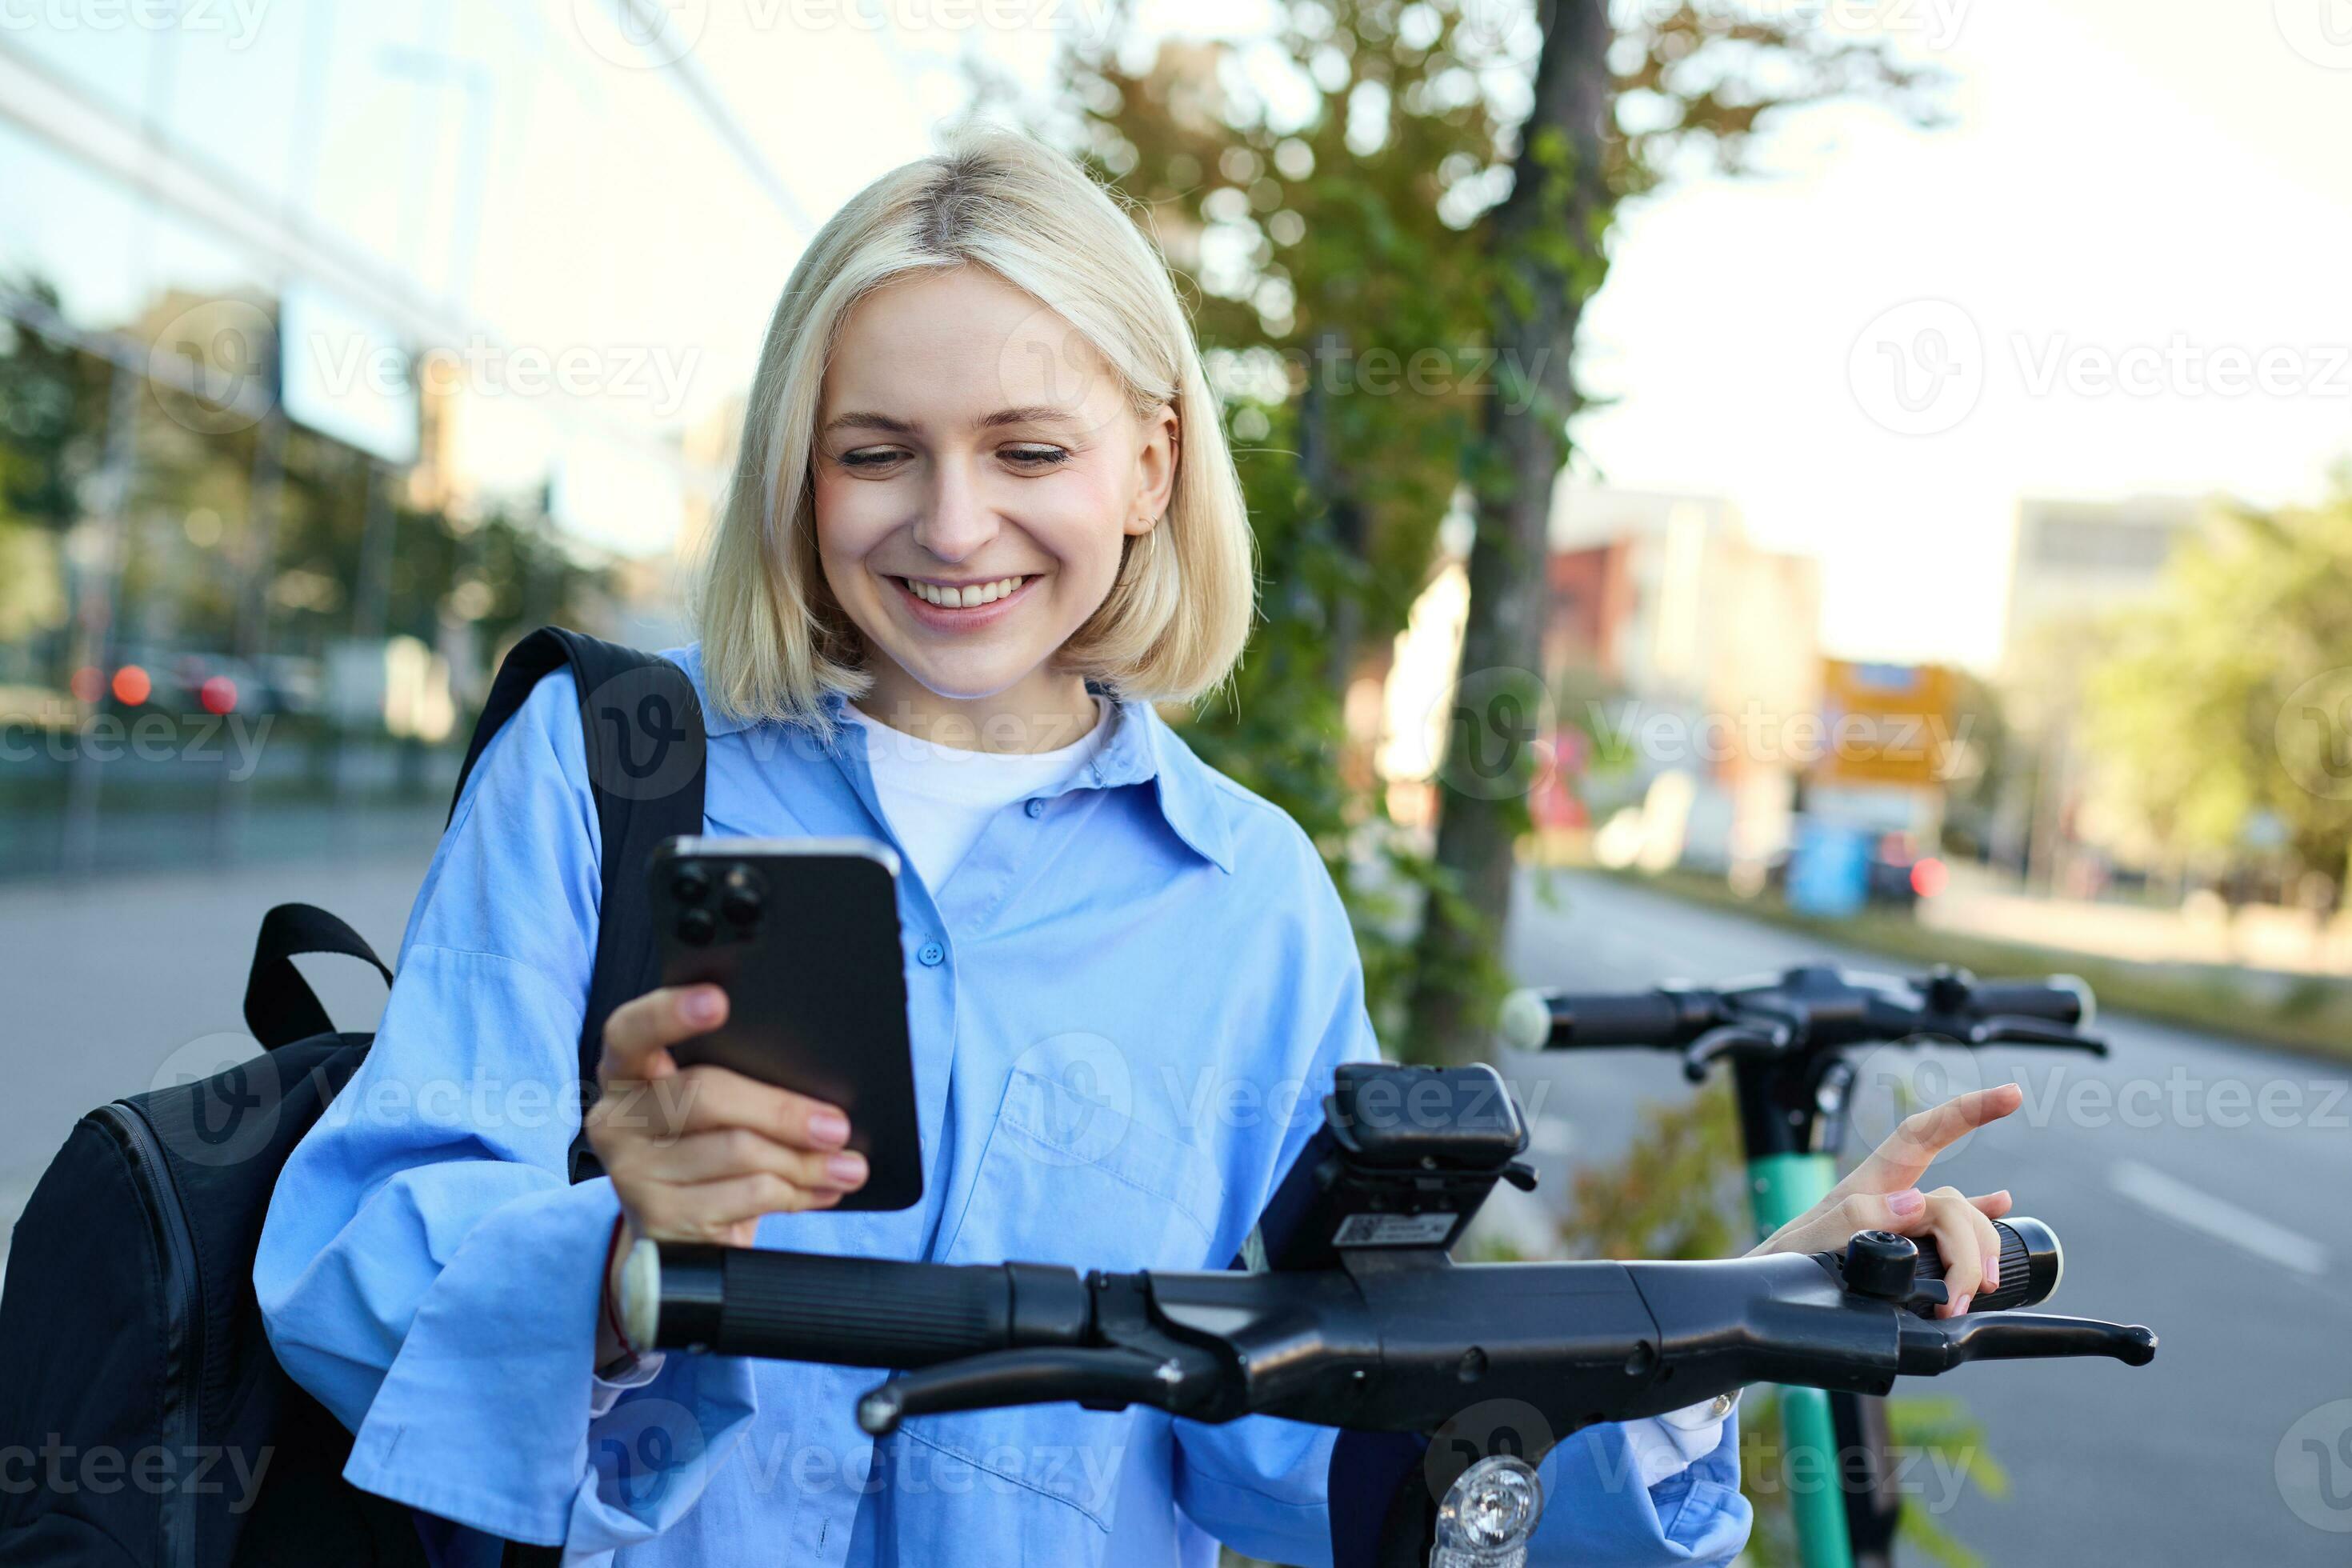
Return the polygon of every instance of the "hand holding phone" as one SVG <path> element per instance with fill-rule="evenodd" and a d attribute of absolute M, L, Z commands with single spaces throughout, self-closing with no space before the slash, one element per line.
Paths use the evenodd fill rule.
<path fill-rule="evenodd" d="M 607 1025 L 599 1077 L 603 1092 L 586 1118 L 590 1142 L 613 1182 L 635 1237 L 751 1246 L 759 1220 L 767 1214 L 833 1207 L 866 1182 L 865 1157 L 847 1150 L 850 1124 L 839 1109 L 717 1067 L 680 1068 L 673 1047 L 726 1022 L 730 1001 L 717 985 L 658 988 L 615 1009 Z"/>

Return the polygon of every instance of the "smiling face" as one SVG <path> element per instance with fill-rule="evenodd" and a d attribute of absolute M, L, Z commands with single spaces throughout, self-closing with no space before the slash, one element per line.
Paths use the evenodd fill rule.
<path fill-rule="evenodd" d="M 891 285 L 863 299 L 845 318 L 824 382 L 812 467 L 817 554 L 833 597 L 863 635 L 875 685 L 860 707 L 898 727 L 958 712 L 985 733 L 1015 735 L 1012 749 L 1044 749 L 1068 740 L 1065 720 L 1092 713 L 1081 676 L 1057 668 L 1056 653 L 1101 605 L 1117 578 L 1127 537 L 1147 533 L 1167 509 L 1176 462 L 1177 417 L 1169 407 L 1138 419 L 1117 375 L 1063 319 L 982 268 L 966 266 Z M 986 726 L 997 715 L 1013 715 L 1021 724 Z"/>

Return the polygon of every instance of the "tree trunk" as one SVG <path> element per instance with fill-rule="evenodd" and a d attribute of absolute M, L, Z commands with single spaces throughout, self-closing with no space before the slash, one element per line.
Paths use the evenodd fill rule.
<path fill-rule="evenodd" d="M 1574 401 L 1570 360 L 1581 308 L 1600 275 L 1601 230 L 1610 206 L 1603 159 L 1603 128 L 1612 100 L 1606 0 L 1549 0 L 1532 105 L 1515 166 L 1515 184 L 1490 228 L 1501 286 L 1495 311 L 1497 387 L 1483 419 L 1490 458 L 1475 500 L 1477 529 L 1468 564 L 1470 595 L 1460 668 L 1463 681 L 1488 670 L 1539 670 L 1547 589 L 1548 527 L 1554 482 L 1568 453 L 1565 418 Z M 1487 798 L 1443 788 L 1436 858 L 1440 877 L 1459 898 L 1432 897 L 1421 931 L 1409 1036 L 1418 1054 L 1454 1062 L 1485 1055 L 1491 996 L 1484 977 L 1496 973 L 1507 920 L 1524 797 Z M 1487 715 L 1461 713 L 1458 700 L 1446 731 L 1454 744 L 1470 725 L 1486 733 Z"/>
<path fill-rule="evenodd" d="M 1368 576 L 1366 518 L 1339 451 L 1340 441 L 1329 388 L 1325 384 L 1328 365 L 1349 358 L 1349 339 L 1344 331 L 1326 330 L 1316 336 L 1308 384 L 1303 395 L 1300 428 L 1300 470 L 1311 505 L 1323 507 L 1332 541 L 1344 553 L 1350 574 L 1358 579 Z M 1327 679 L 1342 709 L 1354 671 L 1363 619 L 1360 580 L 1340 586 L 1334 594 L 1325 628 Z"/>

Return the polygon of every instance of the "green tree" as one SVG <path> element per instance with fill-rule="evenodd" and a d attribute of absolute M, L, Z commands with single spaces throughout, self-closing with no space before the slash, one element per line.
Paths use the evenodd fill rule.
<path fill-rule="evenodd" d="M 1392 640 L 1425 582 L 1495 381 L 1482 301 L 1483 253 L 1465 232 L 1485 207 L 1510 121 L 1492 73 L 1508 66 L 1498 43 L 1468 28 L 1459 6 L 1367 2 L 1286 6 L 1263 45 L 1167 43 L 1130 67 L 1126 30 L 1066 58 L 1066 100 L 1081 107 L 1066 136 L 1101 175 L 1131 198 L 1190 293 L 1195 325 L 1217 382 L 1258 542 L 1264 615 L 1227 701 L 1193 722 L 1188 735 L 1213 763 L 1285 806 L 1318 841 L 1355 914 L 1374 1015 L 1392 1049 L 1404 1049 L 1402 1004 L 1410 984 L 1412 905 L 1429 885 L 1428 858 L 1391 824 L 1367 756 L 1347 754 L 1346 694 L 1362 655 Z"/>
<path fill-rule="evenodd" d="M 1525 397 L 1490 404 L 1473 473 L 1476 530 L 1469 561 L 1471 597 L 1461 662 L 1465 671 L 1534 671 L 1540 667 L 1552 482 L 1569 458 L 1568 421 L 1580 405 L 1570 361 L 1584 307 L 1607 277 L 1607 238 L 1620 205 L 1697 168 L 1738 174 L 1749 168 L 1759 132 L 1774 114 L 1838 97 L 1872 97 L 1927 119 L 1935 77 L 1900 63 L 1882 41 L 1852 39 L 1801 11 L 1778 15 L 1701 3 L 1612 10 L 1605 0 L 1557 0 L 1538 9 L 1543 22 L 1530 110 L 1517 136 L 1509 191 L 1480 225 L 1489 264 L 1487 303 L 1503 363 L 1524 367 Z M 1483 791 L 1445 795 L 1433 880 L 1455 896 L 1432 900 L 1421 931 L 1409 1037 L 1436 1056 L 1457 1060 L 1485 1054 L 1495 992 L 1491 964 L 1476 957 L 1500 952 L 1518 837 L 1526 825 L 1523 796 Z M 1475 690 L 1466 682 L 1457 695 L 1450 733 L 1458 738 L 1505 728 L 1507 684 Z"/>
<path fill-rule="evenodd" d="M 104 416 L 109 377 L 106 368 L 71 347 L 30 330 L 13 318 L 16 311 L 36 319 L 58 314 L 60 300 L 55 287 L 38 279 L 0 280 L 16 310 L 0 321 L 0 657 L 17 677 L 47 677 L 60 660 L 69 605 L 66 602 L 62 538 L 79 511 L 79 488 L 97 464 L 99 442 L 91 433 Z"/>
<path fill-rule="evenodd" d="M 2301 869 L 2327 879 L 2327 910 L 2340 906 L 2352 835 L 2352 468 L 2321 504 L 2267 511 L 2243 507 L 2220 512 L 2209 531 L 2176 551 L 2154 600 L 2108 624 L 2108 655 L 2094 670 L 2086 697 L 2090 737 L 2113 786 L 2142 814 L 2152 837 L 2181 852 L 2242 856 L 2257 826 L 2272 826 Z"/>

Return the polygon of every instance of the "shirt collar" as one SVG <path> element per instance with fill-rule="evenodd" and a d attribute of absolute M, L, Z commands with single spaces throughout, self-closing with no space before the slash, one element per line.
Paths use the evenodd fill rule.
<path fill-rule="evenodd" d="M 1134 700 L 1115 700 L 1111 719 L 1118 725 L 1087 772 L 1103 787 L 1151 783 L 1163 819 L 1188 847 L 1228 873 L 1234 868 L 1232 840 L 1215 775 L 1148 703 Z"/>
<path fill-rule="evenodd" d="M 1188 847 L 1230 874 L 1234 868 L 1234 849 L 1217 775 L 1146 701 L 1115 699 L 1109 721 L 1116 726 L 1107 742 L 1070 786 L 1107 788 L 1149 785 L 1167 825 Z M 752 729 L 758 721 L 719 711 L 709 700 L 698 643 L 664 655 L 685 669 L 702 701 L 707 734 L 716 738 Z M 840 712 L 846 700 L 829 692 L 824 700 L 836 718 L 836 748 L 841 735 L 855 732 L 855 725 Z"/>

